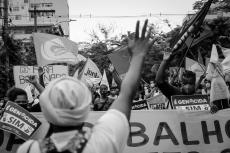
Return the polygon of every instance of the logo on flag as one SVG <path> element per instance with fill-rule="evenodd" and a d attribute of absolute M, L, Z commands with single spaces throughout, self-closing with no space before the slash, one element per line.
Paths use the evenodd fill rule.
<path fill-rule="evenodd" d="M 34 33 L 33 35 L 35 48 L 38 66 L 43 66 L 48 64 L 64 62 L 63 63 L 75 64 L 79 62 L 77 55 L 77 48 L 78 48 L 77 44 L 65 38 L 54 35 L 47 34 L 41 33 Z"/>

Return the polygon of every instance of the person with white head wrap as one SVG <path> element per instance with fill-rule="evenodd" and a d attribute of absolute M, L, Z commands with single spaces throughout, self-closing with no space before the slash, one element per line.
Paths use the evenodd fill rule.
<path fill-rule="evenodd" d="M 142 30 L 141 37 L 139 37 L 139 21 L 137 22 L 136 29 L 135 39 L 129 41 L 129 48 L 131 55 L 130 67 L 122 83 L 120 93 L 117 99 L 113 103 L 109 110 L 97 120 L 90 133 L 83 132 L 82 125 L 86 119 L 89 111 L 89 105 L 91 101 L 91 94 L 87 86 L 80 81 L 69 77 L 58 79 L 50 83 L 43 92 L 40 97 L 40 102 L 43 113 L 48 122 L 54 127 L 53 133 L 49 134 L 47 138 L 40 140 L 29 140 L 19 147 L 16 153 L 49 153 L 53 152 L 58 153 L 62 152 L 79 153 L 121 153 L 126 145 L 130 130 L 129 123 L 133 98 L 140 79 L 141 69 L 143 64 L 144 58 L 152 43 L 149 42 L 150 34 L 150 30 L 146 37 L 147 21 L 146 20 Z"/>

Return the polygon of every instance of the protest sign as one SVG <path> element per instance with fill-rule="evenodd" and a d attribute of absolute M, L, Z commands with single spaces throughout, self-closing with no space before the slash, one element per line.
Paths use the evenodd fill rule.
<path fill-rule="evenodd" d="M 57 78 L 64 77 L 68 76 L 68 67 L 63 65 L 49 65 L 41 67 L 43 68 L 43 72 L 45 72 L 43 76 L 43 78 L 45 86 L 47 86 L 49 82 Z"/>
<path fill-rule="evenodd" d="M 173 106 L 175 109 L 179 109 L 192 111 L 201 110 L 208 110 L 210 109 L 210 105 L 208 95 L 176 95 L 171 97 L 171 100 L 173 104 Z"/>
<path fill-rule="evenodd" d="M 150 98 L 146 99 L 148 103 L 149 107 L 149 109 L 165 109 L 167 108 L 167 104 L 168 102 L 166 97 L 162 94 L 159 94 Z"/>
<path fill-rule="evenodd" d="M 132 110 L 148 110 L 148 105 L 146 100 L 141 100 L 139 101 L 133 101 L 132 106 Z"/>
<path fill-rule="evenodd" d="M 15 87 L 23 89 L 25 89 L 28 84 L 28 82 L 26 81 L 30 75 L 34 75 L 38 76 L 38 68 L 33 66 L 14 66 L 13 69 L 14 75 Z"/>
<path fill-rule="evenodd" d="M 26 110 L 16 104 L 12 102 L 7 102 L 2 118 L 0 120 L 0 129 L 2 129 L 11 133 L 15 134 L 21 138 L 25 140 L 29 139 L 33 134 L 39 127 L 41 124 L 42 123 Z"/>
<path fill-rule="evenodd" d="M 19 88 L 25 89 L 28 84 L 28 82 L 26 81 L 30 75 L 34 75 L 38 76 L 38 67 L 36 66 L 14 66 L 14 74 L 15 86 Z M 43 78 L 45 86 L 48 85 L 49 82 L 57 78 L 68 76 L 68 67 L 63 65 L 47 65 L 42 67 L 44 73 Z"/>
<path fill-rule="evenodd" d="M 189 111 L 167 110 L 143 111 L 142 110 L 136 111 L 132 111 L 130 123 L 130 134 L 128 138 L 127 143 L 123 152 L 126 153 L 132 153 L 136 152 L 145 153 L 211 153 L 227 153 L 230 149 L 230 131 L 229 133 L 230 125 L 229 115 L 230 113 L 230 109 L 226 109 L 217 112 L 216 114 L 210 114 L 209 111 Z M 16 136 L 0 130 L 0 153 L 15 153 L 17 148 L 23 141 Z M 46 134 L 49 126 L 47 122 L 41 113 L 34 113 L 34 116 L 39 119 L 42 123 L 41 127 L 38 130 L 32 137 L 35 140 L 43 138 Z M 92 127 L 100 116 L 101 116 L 106 112 L 91 112 L 87 120 L 84 124 L 83 130 L 86 130 L 90 127 Z"/>

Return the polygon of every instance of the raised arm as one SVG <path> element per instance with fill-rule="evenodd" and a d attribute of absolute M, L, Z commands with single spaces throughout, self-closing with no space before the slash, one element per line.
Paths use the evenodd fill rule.
<path fill-rule="evenodd" d="M 43 93 L 41 92 L 45 89 L 44 88 L 38 81 L 38 78 L 34 75 L 30 76 L 29 75 L 29 79 L 27 81 L 33 85 L 35 86 L 35 88 L 40 92 L 38 93 Z"/>
<path fill-rule="evenodd" d="M 121 112 L 125 114 L 128 120 L 130 119 L 130 115 L 133 98 L 140 79 L 141 70 L 144 58 L 152 43 L 149 42 L 150 31 L 147 36 L 145 36 L 146 32 L 147 24 L 148 20 L 146 20 L 143 27 L 141 37 L 139 37 L 139 21 L 137 22 L 136 27 L 135 40 L 130 40 L 129 43 L 129 49 L 131 53 L 132 56 L 129 69 L 121 85 L 120 93 L 118 97 L 114 102 L 111 107 L 112 109 L 116 109 Z"/>

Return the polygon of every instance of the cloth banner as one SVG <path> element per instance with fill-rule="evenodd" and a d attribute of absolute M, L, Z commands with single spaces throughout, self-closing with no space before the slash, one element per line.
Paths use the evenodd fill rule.
<path fill-rule="evenodd" d="M 210 108 L 210 103 L 208 95 L 176 95 L 171 97 L 171 100 L 175 109 L 179 109 L 193 111 L 200 110 L 198 111 L 203 110 L 209 110 Z"/>
<path fill-rule="evenodd" d="M 79 62 L 78 55 L 77 56 L 78 50 L 78 45 L 74 42 L 66 38 L 54 35 L 42 33 L 33 33 L 33 38 L 35 49 L 38 66 L 42 66 L 55 63 L 64 63 L 75 64 Z"/>
<path fill-rule="evenodd" d="M 226 109 L 211 115 L 209 111 L 189 111 L 167 110 L 141 111 L 143 110 L 136 111 L 132 111 L 130 123 L 131 131 L 125 148 L 123 153 L 190 153 L 225 153 L 229 152 L 230 148 L 230 135 L 229 131 L 230 127 L 230 122 L 229 118 L 230 110 Z M 17 148 L 23 141 L 16 137 L 0 130 L 0 153 L 15 153 Z M 42 138 L 47 134 L 48 124 L 41 113 L 34 113 L 34 117 L 35 116 L 42 122 L 42 126 L 33 136 L 34 139 Z M 88 131 L 88 127 L 91 127 L 100 116 L 104 114 L 104 112 L 91 112 L 89 117 L 87 121 L 84 125 L 84 129 Z"/>

